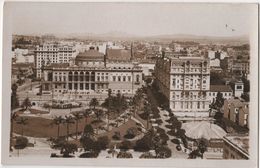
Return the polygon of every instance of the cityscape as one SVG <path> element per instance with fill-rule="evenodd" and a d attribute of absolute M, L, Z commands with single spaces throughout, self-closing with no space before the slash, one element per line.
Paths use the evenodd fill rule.
<path fill-rule="evenodd" d="M 249 131 L 250 122 L 249 118 L 250 100 L 250 47 L 249 36 L 234 34 L 240 29 L 228 23 L 221 24 L 223 31 L 231 35 L 218 37 L 211 34 L 207 35 L 193 35 L 182 33 L 171 35 L 136 35 L 116 29 L 99 33 L 82 33 L 64 34 L 55 32 L 49 33 L 13 33 L 12 38 L 11 92 L 10 133 L 10 147 L 9 157 L 30 158 L 38 157 L 47 158 L 92 158 L 115 159 L 125 158 L 142 159 L 212 159 L 224 160 L 228 159 L 245 160 L 250 159 L 249 150 Z M 163 31 L 159 34 L 168 34 Z"/>

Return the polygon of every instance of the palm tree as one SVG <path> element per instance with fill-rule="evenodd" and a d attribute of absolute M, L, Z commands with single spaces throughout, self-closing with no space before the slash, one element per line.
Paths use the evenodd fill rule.
<path fill-rule="evenodd" d="M 57 117 L 56 115 L 54 119 L 53 118 L 53 122 L 56 126 L 57 125 L 58 130 L 57 131 L 57 138 L 59 138 L 60 130 L 60 124 L 64 123 L 64 119 L 60 116 Z"/>
<path fill-rule="evenodd" d="M 89 118 L 91 113 L 93 113 L 89 110 L 91 109 L 86 109 L 83 113 L 83 114 L 85 118 L 85 125 L 87 122 L 87 118 Z"/>
<path fill-rule="evenodd" d="M 88 105 L 93 106 L 93 110 L 95 110 L 96 106 L 100 105 L 99 104 L 98 100 L 96 98 L 92 98 L 94 99 L 91 99 L 90 104 Z"/>
<path fill-rule="evenodd" d="M 69 133 L 69 125 L 74 123 L 74 118 L 71 116 L 65 116 L 65 121 L 67 129 L 67 139 L 68 141 Z"/>
<path fill-rule="evenodd" d="M 96 116 L 97 120 L 99 120 L 100 122 L 101 118 L 102 114 L 103 116 L 103 110 L 99 109 L 100 110 L 95 110 L 94 113 Z"/>
<path fill-rule="evenodd" d="M 24 109 L 25 107 L 25 111 L 26 110 L 31 107 L 31 102 L 29 98 L 28 97 L 23 101 L 22 106 Z"/>
<path fill-rule="evenodd" d="M 107 115 L 107 129 L 109 132 L 109 124 L 110 120 L 109 119 L 110 115 L 110 111 L 108 109 L 108 112 L 107 110 L 105 114 Z"/>
<path fill-rule="evenodd" d="M 12 114 L 11 112 L 11 123 L 10 136 L 10 151 L 12 151 L 12 145 L 11 147 L 13 136 L 13 126 L 14 122 L 18 116 L 14 111 Z"/>
<path fill-rule="evenodd" d="M 82 113 L 78 112 L 74 113 L 73 112 L 74 119 L 76 123 L 76 141 L 78 138 L 78 122 L 83 118 Z"/>
<path fill-rule="evenodd" d="M 21 132 L 22 138 L 23 136 L 24 130 L 24 126 L 27 124 L 28 118 L 20 117 L 18 121 L 17 120 L 17 124 L 21 125 L 21 130 L 22 128 Z"/>

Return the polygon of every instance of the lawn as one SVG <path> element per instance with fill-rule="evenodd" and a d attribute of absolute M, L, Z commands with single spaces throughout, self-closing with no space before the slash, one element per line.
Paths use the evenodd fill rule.
<path fill-rule="evenodd" d="M 23 117 L 29 119 L 26 121 L 26 125 L 23 126 L 24 130 L 24 136 L 37 137 L 42 138 L 57 137 L 57 131 L 58 129 L 57 125 L 53 124 L 53 120 L 39 117 Z M 78 128 L 78 132 L 83 131 L 85 125 L 90 123 L 95 119 L 92 116 L 87 119 L 87 121 L 86 123 L 84 118 L 79 121 Z M 61 124 L 60 127 L 60 136 L 66 136 L 67 134 L 67 129 L 66 124 Z M 14 124 L 14 133 L 21 134 L 22 130 L 22 125 L 18 124 L 15 121 Z M 76 131 L 76 124 L 74 123 L 75 124 L 70 124 L 69 128 L 69 132 L 71 133 L 75 133 Z M 17 121 L 19 121 L 19 117 L 18 116 Z"/>
<path fill-rule="evenodd" d="M 120 132 L 121 140 L 124 140 L 124 135 L 125 135 L 127 130 L 130 128 L 134 127 L 137 128 L 136 123 L 136 122 L 130 119 L 131 120 L 129 120 L 125 123 L 121 125 L 118 127 L 113 127 L 112 130 L 111 130 L 108 132 L 103 133 L 98 135 L 99 137 L 102 136 L 108 136 L 109 139 L 112 139 L 112 135 L 113 136 L 115 132 Z M 111 129 L 111 126 L 110 127 Z"/>

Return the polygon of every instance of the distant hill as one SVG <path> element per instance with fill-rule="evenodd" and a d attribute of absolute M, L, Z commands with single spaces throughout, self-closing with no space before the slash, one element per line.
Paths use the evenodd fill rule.
<path fill-rule="evenodd" d="M 117 31 L 114 31 L 110 32 L 101 34 L 87 33 L 77 33 L 65 34 L 59 33 L 61 34 L 55 34 L 56 37 L 61 38 L 76 38 L 81 40 L 85 40 L 89 39 L 94 40 L 114 40 L 112 41 L 119 40 L 127 40 L 136 41 L 136 40 L 149 41 L 168 42 L 175 41 L 192 41 L 200 43 L 212 43 L 217 44 L 215 43 L 236 45 L 247 44 L 249 43 L 249 37 L 245 35 L 241 36 L 234 36 L 230 37 L 226 36 L 221 37 L 217 36 L 202 36 L 186 34 L 169 34 L 150 36 L 139 36 L 122 32 Z"/>

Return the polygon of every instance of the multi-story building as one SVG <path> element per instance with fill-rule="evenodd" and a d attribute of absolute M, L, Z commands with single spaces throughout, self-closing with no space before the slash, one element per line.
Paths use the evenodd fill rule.
<path fill-rule="evenodd" d="M 249 150 L 248 152 L 249 146 L 249 136 L 245 134 L 246 135 L 242 134 L 244 135 L 229 135 L 224 137 L 223 139 L 224 143 L 223 152 L 223 159 L 227 159 L 244 160 L 248 160 L 249 158 Z"/>
<path fill-rule="evenodd" d="M 242 59 L 240 60 L 238 59 L 233 61 L 232 72 L 237 72 L 241 74 L 248 75 L 250 72 L 250 64 L 248 59 Z"/>
<path fill-rule="evenodd" d="M 228 99 L 232 98 L 233 94 L 231 87 L 228 85 L 210 85 L 210 91 L 208 93 L 208 95 L 207 95 L 210 101 L 210 103 L 215 102 L 216 98 L 218 93 L 221 93 L 224 99 L 228 100 Z"/>
<path fill-rule="evenodd" d="M 229 120 L 235 123 L 240 126 L 249 128 L 249 106 L 247 102 L 243 102 L 239 99 L 232 99 L 234 98 L 227 100 L 224 101 L 224 117 Z"/>
<path fill-rule="evenodd" d="M 68 63 L 71 58 L 75 57 L 75 54 L 76 52 L 73 46 L 69 45 L 62 45 L 53 43 L 51 44 L 45 43 L 45 44 L 37 46 L 35 51 L 36 55 L 36 63 L 35 61 L 36 67 L 36 76 L 37 78 L 41 78 L 42 76 L 42 68 L 53 63 Z"/>
<path fill-rule="evenodd" d="M 161 91 L 169 101 L 169 106 L 173 113 L 179 117 L 207 117 L 209 114 L 209 107 L 210 101 L 207 97 L 207 92 L 209 91 L 210 81 L 210 70 L 209 59 L 201 56 L 192 56 L 183 54 L 183 55 L 178 54 L 178 55 L 170 57 L 165 57 L 163 56 L 157 60 L 155 68 L 155 74 L 156 80 Z"/>
<path fill-rule="evenodd" d="M 44 67 L 44 75 L 43 92 L 53 92 L 54 95 L 74 94 L 81 98 L 87 97 L 88 95 L 95 94 L 100 94 L 107 95 L 109 89 L 111 89 L 113 95 L 119 92 L 122 94 L 131 96 L 131 95 L 135 94 L 136 90 L 142 86 L 142 71 L 141 67 L 131 61 L 131 55 L 125 53 L 131 53 L 122 49 L 121 53 L 117 50 L 112 52 L 113 49 L 109 49 L 105 55 L 104 55 L 93 48 L 89 50 L 78 54 L 75 59 L 71 59 L 70 63 L 54 63 L 48 66 Z M 117 61 L 114 59 L 117 58 Z M 124 54 L 120 56 L 120 54 Z"/>

